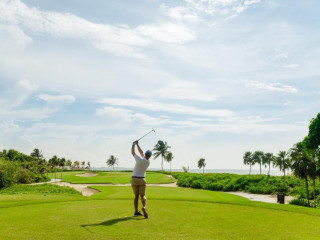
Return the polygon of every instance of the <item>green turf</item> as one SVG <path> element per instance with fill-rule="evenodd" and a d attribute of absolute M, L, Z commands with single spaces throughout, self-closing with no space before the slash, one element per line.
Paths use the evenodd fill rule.
<path fill-rule="evenodd" d="M 0 239 L 319 239 L 320 233 L 320 210 L 295 206 L 252 202 L 247 199 L 238 196 L 225 193 L 193 189 L 161 187 L 147 187 L 149 219 L 131 217 L 133 213 L 132 200 L 132 192 L 131 187 L 99 186 L 100 193 L 90 197 L 86 197 L 75 195 L 61 195 L 49 194 L 45 196 L 32 194 L 10 195 L 0 194 L 0 220 L 1 224 L 0 233 Z"/>
<path fill-rule="evenodd" d="M 97 176 L 89 177 L 85 177 L 75 176 L 86 172 L 82 171 L 78 171 L 80 172 L 68 172 L 56 173 L 56 176 L 53 172 L 48 176 L 51 178 L 56 178 L 54 177 L 61 178 L 62 176 L 63 181 L 73 183 L 102 183 L 123 184 L 130 183 L 132 172 L 97 172 L 98 174 Z M 175 182 L 174 181 L 174 180 L 167 175 L 157 172 L 147 172 L 146 177 L 147 184 L 148 183 L 161 183 L 159 184 Z"/>

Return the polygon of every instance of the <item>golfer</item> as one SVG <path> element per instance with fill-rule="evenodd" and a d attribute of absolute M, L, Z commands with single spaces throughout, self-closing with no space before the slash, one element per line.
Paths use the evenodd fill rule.
<path fill-rule="evenodd" d="M 131 180 L 131 184 L 133 191 L 135 195 L 134 201 L 134 205 L 135 211 L 134 216 L 142 216 L 142 213 L 138 210 L 138 206 L 139 196 L 141 197 L 141 201 L 143 206 L 142 208 L 143 214 L 145 218 L 148 218 L 148 214 L 146 208 L 146 204 L 147 200 L 145 195 L 146 189 L 146 181 L 145 179 L 146 171 L 150 164 L 149 158 L 152 156 L 152 152 L 148 149 L 144 154 L 138 143 L 138 141 L 135 141 L 132 146 L 131 152 L 134 157 L 136 161 Z M 135 145 L 137 146 L 140 156 L 138 156 L 135 152 Z"/>

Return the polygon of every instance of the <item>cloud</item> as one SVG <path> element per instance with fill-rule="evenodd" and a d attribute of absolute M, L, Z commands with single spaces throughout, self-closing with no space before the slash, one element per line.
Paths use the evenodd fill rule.
<path fill-rule="evenodd" d="M 98 100 L 99 103 L 108 104 L 115 106 L 128 107 L 132 107 L 139 108 L 151 111 L 166 112 L 176 114 L 182 114 L 199 116 L 214 117 L 223 117 L 230 116 L 234 113 L 232 111 L 225 109 L 203 109 L 197 108 L 190 106 L 178 104 L 164 103 L 152 100 L 153 99 L 121 98 L 105 98 Z"/>
<path fill-rule="evenodd" d="M 159 118 L 155 118 L 148 115 L 142 113 L 138 113 L 128 109 L 106 106 L 96 110 L 96 115 L 102 117 L 108 117 L 109 120 L 115 120 L 113 124 L 116 124 L 113 126 L 117 126 L 123 127 L 123 124 L 126 123 L 130 124 L 134 122 L 136 122 L 140 125 L 156 126 L 164 124 L 168 121 L 161 117 Z"/>
<path fill-rule="evenodd" d="M 298 91 L 298 89 L 292 86 L 287 85 L 279 83 L 272 83 L 253 81 L 246 81 L 246 87 L 253 89 L 269 91 L 278 92 L 293 93 L 297 93 Z"/>
<path fill-rule="evenodd" d="M 164 87 L 156 90 L 151 90 L 144 93 L 144 97 L 145 96 L 152 98 L 166 99 L 185 100 L 194 100 L 206 102 L 210 102 L 215 100 L 219 97 L 216 95 L 207 93 L 198 83 L 187 81 L 182 81 L 176 80 L 178 81 L 172 81 Z M 141 95 L 141 93 L 138 93 L 137 96 Z"/>
<path fill-rule="evenodd" d="M 174 43 L 181 44 L 195 39 L 194 33 L 187 27 L 183 25 L 182 25 L 175 24 L 167 22 L 169 23 L 154 24 L 144 25 L 137 27 L 137 31 L 142 35 L 154 40 L 167 43 Z"/>
<path fill-rule="evenodd" d="M 6 25 L 0 24 L 0 52 L 5 52 L 9 53 L 21 51 L 25 49 L 27 45 L 31 43 L 32 39 L 23 32 L 19 27 L 12 25 Z M 1 8 L 0 11 L 1 13 Z"/>
<path fill-rule="evenodd" d="M 185 26 L 171 23 L 162 23 L 141 25 L 135 28 L 131 28 L 126 25 L 114 25 L 94 23 L 69 13 L 59 13 L 47 11 L 42 11 L 37 8 L 30 8 L 19 0 L 0 1 L 0 21 L 9 24 L 14 24 L 23 26 L 28 28 L 35 32 L 46 33 L 56 37 L 77 38 L 91 41 L 96 48 L 106 51 L 115 55 L 139 58 L 145 57 L 141 48 L 152 45 L 155 40 L 166 44 L 181 44 L 195 39 L 192 31 Z"/>
<path fill-rule="evenodd" d="M 287 106 L 292 104 L 292 101 L 286 101 L 286 102 L 282 104 L 285 106 Z"/>
<path fill-rule="evenodd" d="M 295 68 L 299 67 L 299 64 L 286 64 L 288 65 L 283 65 L 282 68 Z"/>
<path fill-rule="evenodd" d="M 57 105 L 64 104 L 69 104 L 73 103 L 76 99 L 74 96 L 68 95 L 53 95 L 45 94 L 41 94 L 37 97 L 40 99 L 48 103 L 48 104 Z"/>
<path fill-rule="evenodd" d="M 189 21 L 198 22 L 203 20 L 196 14 L 191 12 L 190 12 L 188 8 L 183 6 L 171 7 L 165 6 L 167 5 L 162 4 L 160 8 L 161 12 L 171 18 L 177 20 L 182 21 L 186 20 Z"/>
<path fill-rule="evenodd" d="M 227 19 L 236 17 L 239 14 L 243 12 L 249 8 L 261 2 L 261 0 L 244 0 L 246 1 L 240 0 L 184 0 L 182 4 L 178 6 L 174 6 L 170 7 L 166 5 L 162 5 L 161 9 L 164 14 L 176 20 L 202 21 L 205 17 L 222 17 Z"/>
<path fill-rule="evenodd" d="M 25 89 L 29 92 L 33 92 L 37 90 L 38 90 L 39 86 L 35 84 L 30 83 L 30 81 L 26 79 L 23 79 L 19 81 L 18 84 L 21 87 Z"/>

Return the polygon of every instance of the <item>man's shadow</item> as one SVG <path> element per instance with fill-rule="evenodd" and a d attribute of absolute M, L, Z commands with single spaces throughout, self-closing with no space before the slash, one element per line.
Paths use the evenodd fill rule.
<path fill-rule="evenodd" d="M 112 219 L 98 223 L 90 224 L 86 224 L 80 225 L 80 226 L 85 228 L 87 230 L 91 232 L 91 231 L 87 229 L 86 227 L 97 226 L 110 226 L 118 223 L 121 222 L 132 220 L 144 220 L 144 218 L 130 217 L 125 217 L 121 218 L 118 218 Z"/>

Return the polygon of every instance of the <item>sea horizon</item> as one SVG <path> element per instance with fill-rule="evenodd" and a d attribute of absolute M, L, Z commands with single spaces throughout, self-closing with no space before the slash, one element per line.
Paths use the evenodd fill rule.
<path fill-rule="evenodd" d="M 226 173 L 244 175 L 249 175 L 249 170 L 245 169 L 206 169 L 205 168 L 204 173 Z M 113 168 L 103 167 L 92 167 L 91 170 L 100 171 L 113 171 Z M 276 170 L 270 170 L 270 175 L 273 176 L 282 176 L 283 172 Z M 114 170 L 117 171 L 132 171 L 132 168 L 119 167 L 115 167 Z M 188 173 L 203 173 L 203 170 L 197 169 L 189 169 Z M 260 170 L 253 169 L 255 170 L 251 170 L 251 175 L 258 175 L 260 174 Z M 160 168 L 151 168 L 147 170 L 150 171 L 159 171 L 162 169 Z M 171 169 L 172 172 L 183 172 L 183 170 L 181 169 Z M 263 170 L 262 173 L 263 175 L 267 175 L 269 171 Z M 286 175 L 290 175 L 292 173 L 290 172 L 286 172 Z M 166 171 L 170 171 L 170 169 L 163 169 Z"/>

